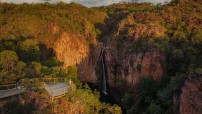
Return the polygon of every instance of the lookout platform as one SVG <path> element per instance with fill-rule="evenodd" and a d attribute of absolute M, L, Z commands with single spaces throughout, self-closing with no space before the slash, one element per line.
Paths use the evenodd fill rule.
<path fill-rule="evenodd" d="M 36 79 L 41 83 L 43 89 L 45 89 L 51 98 L 54 99 L 65 95 L 68 91 L 70 87 L 68 83 L 68 80 L 65 78 L 38 78 L 40 79 Z M 0 85 L 0 88 L 4 88 L 2 89 L 0 89 L 0 99 L 12 96 L 17 95 L 21 93 L 25 90 L 26 90 L 26 87 L 22 84 L 22 80 L 21 80 L 19 85 L 19 82 L 15 84 L 8 85 L 4 85 L 1 87 Z M 33 81 L 32 79 L 29 80 Z M 70 81 L 71 83 L 71 80 Z"/>
<path fill-rule="evenodd" d="M 69 85 L 67 83 L 63 83 L 49 84 L 44 83 L 44 88 L 48 93 L 51 97 L 52 99 L 57 98 L 63 96 L 67 93 L 69 89 Z"/>

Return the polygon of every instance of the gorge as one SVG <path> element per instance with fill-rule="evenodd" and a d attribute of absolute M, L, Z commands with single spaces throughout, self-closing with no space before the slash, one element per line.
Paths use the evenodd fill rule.
<path fill-rule="evenodd" d="M 126 114 L 169 114 L 173 113 L 180 114 L 189 113 L 198 114 L 202 113 L 200 108 L 202 99 L 201 98 L 202 50 L 202 4 L 201 0 L 173 0 L 172 2 L 162 5 L 153 5 L 149 3 L 119 3 L 108 6 L 94 7 L 88 8 L 76 3 L 71 3 L 67 4 L 62 2 L 55 4 L 46 3 L 36 4 L 0 4 L 0 85 L 9 84 L 13 83 L 20 79 L 27 78 L 67 78 L 73 80 L 78 90 L 72 90 L 63 98 L 57 100 L 53 103 L 49 100 L 47 95 L 40 90 L 27 90 L 25 94 L 19 95 L 19 107 L 23 107 L 15 111 L 30 111 L 43 113 L 104 113 L 117 114 L 122 113 L 120 106 L 124 109 Z M 11 108 L 11 103 L 0 109 L 6 112 Z M 27 84 L 28 88 L 38 88 L 31 84 Z M 111 104 L 106 99 L 113 100 Z M 102 96 L 107 96 L 107 98 L 103 100 Z"/>

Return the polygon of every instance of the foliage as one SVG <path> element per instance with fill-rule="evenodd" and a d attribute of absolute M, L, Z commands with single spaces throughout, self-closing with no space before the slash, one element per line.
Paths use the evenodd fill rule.
<path fill-rule="evenodd" d="M 164 110 L 158 105 L 154 103 L 151 103 L 147 109 L 146 108 L 145 114 L 160 114 L 164 113 Z M 143 114 L 144 114 L 144 113 L 143 112 Z"/>
<path fill-rule="evenodd" d="M 133 106 L 131 105 L 133 105 L 135 101 L 134 100 L 134 95 L 131 93 L 125 93 L 122 99 L 122 102 L 126 108 L 129 108 Z"/>
<path fill-rule="evenodd" d="M 111 105 L 103 103 L 100 102 L 99 97 L 100 97 L 99 92 L 95 91 L 94 90 L 94 94 L 89 88 L 78 89 L 75 91 L 70 91 L 63 97 L 58 99 L 54 99 L 53 102 L 46 93 L 38 88 L 38 89 L 34 86 L 35 90 L 29 89 L 22 95 L 18 98 L 20 99 L 15 101 L 8 103 L 1 108 L 1 112 L 8 113 L 17 113 L 26 114 L 27 112 L 32 113 L 37 113 L 50 114 L 61 113 L 70 114 L 74 113 L 89 114 L 110 113 L 108 114 L 121 114 L 121 108 L 116 105 L 111 106 Z M 33 85 L 31 85 L 30 88 L 33 88 Z M 11 110 L 12 107 L 15 110 Z"/>
<path fill-rule="evenodd" d="M 173 77 L 171 79 L 168 85 L 162 90 L 158 91 L 157 95 L 158 95 L 159 98 L 163 104 L 168 106 L 172 106 L 172 99 L 173 95 L 177 92 L 179 92 L 181 87 L 184 82 L 185 78 L 185 76 L 181 74 L 181 75 Z"/>
<path fill-rule="evenodd" d="M 128 4 L 120 4 L 116 5 L 109 6 L 108 12 L 110 16 L 109 22 L 107 26 L 109 26 L 109 31 L 105 37 L 106 42 L 112 44 L 116 46 L 116 50 L 114 49 L 112 50 L 118 52 L 117 56 L 118 64 L 121 64 L 125 62 L 126 58 L 136 55 L 155 50 L 159 51 L 164 55 L 166 59 L 161 63 L 164 67 L 165 74 L 163 75 L 163 79 L 157 82 L 152 79 L 146 78 L 141 80 L 138 86 L 138 92 L 135 88 L 135 93 L 130 92 L 126 91 L 122 98 L 122 103 L 125 107 L 128 114 L 156 114 L 160 113 L 169 114 L 173 113 L 173 99 L 174 95 L 180 93 L 182 84 L 183 84 L 185 79 L 195 73 L 200 72 L 197 68 L 201 68 L 202 62 L 202 54 L 201 31 L 202 26 L 199 20 L 202 20 L 202 15 L 201 2 L 197 1 L 187 0 L 183 1 L 175 0 L 173 2 L 165 5 L 158 5 L 150 10 L 149 11 L 147 6 L 142 8 L 146 10 L 141 10 L 141 7 L 138 11 L 138 7 L 130 7 L 130 9 L 137 8 L 137 9 L 132 11 L 124 7 Z M 165 29 L 165 34 L 160 37 L 156 37 L 155 35 L 151 35 L 152 29 L 151 25 L 152 23 L 155 27 L 154 33 L 160 34 L 161 29 L 156 29 L 160 26 Z M 142 65 L 137 65 L 137 69 L 140 70 Z M 110 9 L 110 8 L 114 6 L 114 9 L 110 10 Z M 144 25 L 139 27 L 138 25 Z M 144 29 L 148 29 L 145 32 Z"/>
<path fill-rule="evenodd" d="M 27 52 L 35 52 L 39 51 L 39 47 L 37 42 L 32 39 L 26 39 L 25 42 L 24 40 L 20 46 L 21 50 Z"/>
<path fill-rule="evenodd" d="M 14 83 L 16 80 L 20 80 L 19 79 L 24 77 L 25 75 L 24 69 L 26 65 L 24 62 L 18 60 L 18 58 L 17 54 L 13 51 L 7 50 L 3 50 L 5 51 L 0 52 L 0 84 Z"/>
<path fill-rule="evenodd" d="M 19 103 L 21 102 L 19 100 L 15 100 L 10 102 L 9 102 L 4 105 L 4 106 L 0 108 L 2 110 L 0 111 L 1 113 L 14 114 L 26 114 L 30 112 L 31 107 L 28 105 L 24 105 Z"/>
<path fill-rule="evenodd" d="M 63 63 L 59 61 L 54 57 L 50 57 L 52 58 L 47 58 L 49 59 L 45 60 L 42 62 L 43 66 L 52 67 L 61 66 L 62 64 Z"/>
<path fill-rule="evenodd" d="M 132 0 L 135 2 L 133 3 L 121 3 L 115 4 L 105 7 L 98 8 L 101 9 L 103 11 L 105 11 L 108 15 L 112 16 L 117 13 L 126 11 L 133 12 L 141 12 L 150 11 L 154 9 L 155 7 L 149 3 L 135 3 L 139 0 Z"/>
<path fill-rule="evenodd" d="M 77 77 L 77 68 L 72 66 L 63 70 L 62 63 L 52 56 L 45 57 L 39 45 L 45 43 L 47 47 L 52 47 L 55 40 L 65 32 L 76 34 L 83 37 L 85 42 L 92 44 L 95 37 L 99 37 L 100 41 L 111 41 L 118 50 L 113 50 L 118 56 L 120 61 L 127 56 L 147 51 L 151 49 L 160 50 L 165 56 L 165 81 L 156 82 L 151 77 L 142 78 L 139 83 L 138 94 L 128 93 L 124 94 L 122 101 L 126 109 L 128 114 L 137 113 L 143 113 L 154 114 L 163 113 L 167 114 L 172 113 L 172 97 L 176 92 L 180 92 L 180 88 L 183 83 L 184 79 L 195 71 L 199 72 L 202 71 L 195 68 L 202 68 L 202 27 L 201 23 L 202 17 L 202 5 L 200 0 L 174 0 L 170 3 L 165 5 L 158 4 L 157 6 L 147 3 L 122 3 L 96 8 L 87 8 L 76 3 L 67 4 L 62 2 L 55 4 L 43 3 L 45 4 L 0 4 L 0 84 L 8 84 L 17 82 L 20 78 L 53 77 L 65 77 L 73 80 L 79 88 L 77 91 L 70 91 L 65 98 L 46 105 L 39 103 L 45 95 L 42 91 L 31 92 L 35 99 L 30 100 L 28 96 L 24 98 L 29 102 L 25 105 L 16 105 L 20 102 L 14 102 L 5 106 L 6 112 L 13 108 L 15 112 L 23 113 L 27 113 L 27 110 L 34 110 L 34 113 L 50 113 L 53 109 L 60 113 L 67 113 L 69 111 L 84 113 L 120 113 L 120 107 L 116 106 L 110 106 L 99 101 L 99 95 L 97 92 L 93 93 L 88 87 L 82 89 L 81 84 Z M 127 84 L 125 80 L 119 79 L 117 84 L 120 88 Z M 160 38 L 152 34 L 162 34 Z M 136 69 L 141 70 L 141 65 L 138 65 Z M 94 52 L 91 46 L 92 56 Z M 15 109 L 12 104 L 18 106 Z M 57 108 L 62 106 L 66 108 Z M 159 32 L 163 29 L 163 33 Z M 100 28 L 104 29 L 101 32 Z M 135 36 L 139 36 L 137 39 Z M 136 25 L 141 25 L 140 27 Z"/>
<path fill-rule="evenodd" d="M 4 32 L 0 32 L 0 38 L 3 39 L 13 39 L 17 38 L 21 36 L 26 36 L 38 39 L 43 40 L 47 38 L 52 38 L 52 39 L 59 36 L 60 34 L 64 32 L 75 33 L 79 35 L 85 36 L 89 42 L 95 37 L 96 33 L 95 29 L 94 24 L 103 22 L 105 17 L 106 17 L 106 14 L 97 10 L 87 8 L 76 3 L 67 4 L 62 2 L 55 4 L 51 4 L 47 3 L 41 4 L 1 4 L 0 11 L 0 16 L 1 14 L 0 21 L 1 31 L 3 30 Z M 30 42 L 30 40 L 29 39 L 26 43 Z"/>
<path fill-rule="evenodd" d="M 151 78 L 149 77 L 141 79 L 138 95 L 139 96 L 133 96 L 133 94 L 128 93 L 123 96 L 122 102 L 126 105 L 127 111 L 128 114 L 133 113 L 153 114 L 160 114 L 164 113 L 166 114 L 173 113 L 172 110 L 173 106 L 172 108 L 173 97 L 175 93 L 179 93 L 180 91 L 181 86 L 183 85 L 184 81 L 186 78 L 184 74 L 182 74 L 171 78 L 170 82 L 165 86 L 167 87 L 162 87 L 162 84 L 160 84 L 156 82 Z M 162 83 L 164 83 L 163 80 Z"/>

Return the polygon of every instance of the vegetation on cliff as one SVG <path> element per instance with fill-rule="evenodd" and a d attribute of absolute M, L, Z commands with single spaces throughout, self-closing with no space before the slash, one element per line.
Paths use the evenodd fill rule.
<path fill-rule="evenodd" d="M 82 36 L 89 42 L 91 42 L 93 38 L 95 38 L 97 33 L 98 35 L 100 31 L 96 28 L 95 27 L 96 24 L 101 23 L 103 22 L 105 17 L 106 17 L 106 14 L 100 11 L 88 8 L 85 7 L 79 4 L 75 3 L 65 4 L 67 3 L 59 2 L 61 3 L 53 4 L 46 3 L 42 4 L 25 4 L 27 3 L 17 5 L 17 4 L 8 3 L 0 4 L 0 37 L 1 39 L 10 40 L 19 39 L 19 37 L 29 37 L 39 40 L 53 40 L 59 36 L 64 32 L 72 33 L 77 34 Z"/>
<path fill-rule="evenodd" d="M 171 3 L 164 5 L 159 4 L 155 6 L 147 3 L 122 3 L 104 7 L 92 8 L 87 8 L 76 3 L 65 4 L 61 2 L 57 4 L 51 4 L 47 3 L 41 4 L 0 4 L 0 85 L 14 83 L 23 78 L 52 77 L 66 77 L 73 80 L 79 88 L 77 91 L 71 91 L 64 97 L 51 103 L 43 91 L 37 89 L 36 91 L 27 91 L 28 93 L 21 96 L 22 99 L 5 105 L 2 110 L 9 113 L 14 113 L 8 111 L 13 111 L 21 113 L 26 113 L 31 110 L 34 113 L 95 113 L 121 113 L 119 106 L 110 106 L 99 101 L 99 93 L 95 91 L 93 92 L 87 87 L 83 87 L 77 78 L 77 70 L 76 65 L 64 68 L 62 62 L 57 60 L 53 47 L 56 40 L 62 37 L 63 33 L 74 34 L 72 38 L 75 42 L 83 38 L 81 42 L 88 47 L 93 47 L 90 53 L 95 55 L 94 51 L 96 47 L 96 39 L 105 44 L 111 48 L 110 57 L 106 63 L 110 71 L 114 71 L 114 87 L 116 91 L 121 92 L 122 99 L 122 103 L 127 113 L 132 114 L 144 113 L 149 114 L 173 113 L 173 97 L 175 93 L 180 93 L 185 79 L 193 74 L 194 71 L 202 68 L 202 4 L 201 0 L 173 0 Z M 150 60 L 154 62 L 141 64 L 137 64 L 135 70 L 139 73 L 137 76 L 141 77 L 131 85 L 128 85 L 131 80 L 126 80 L 131 70 L 125 63 L 132 65 L 135 57 L 143 59 L 147 62 Z M 145 58 L 145 56 L 149 57 L 155 55 L 153 59 Z M 147 69 L 146 73 L 141 73 L 142 69 Z M 18 106 L 16 110 L 12 110 L 14 105 Z M 140 74 L 150 74 L 152 75 L 143 76 Z M 157 61 L 162 64 L 152 64 Z M 112 63 L 109 64 L 111 58 L 113 58 Z M 79 42 L 78 45 L 72 46 L 73 48 L 79 46 Z M 152 74 L 152 70 L 158 72 Z M 26 94 L 32 94 L 32 98 Z M 61 51 L 59 55 L 65 52 Z M 58 43 L 60 46 L 63 42 Z M 62 60 L 65 57 L 61 56 Z M 40 102 L 42 98 L 44 101 Z M 63 39 L 67 39 L 65 36 Z M 152 65 L 149 67 L 146 65 Z"/>
<path fill-rule="evenodd" d="M 37 42 L 31 38 L 27 39 L 27 38 L 23 39 L 19 38 L 14 40 L 1 40 L 0 47 L 1 47 L 0 58 L 0 85 L 11 84 L 18 82 L 20 79 L 45 78 L 67 78 L 72 80 L 77 86 L 78 90 L 72 90 L 67 93 L 64 98 L 56 99 L 51 102 L 51 99 L 45 91 L 40 89 L 39 83 L 34 83 L 28 81 L 26 85 L 28 89 L 25 92 L 18 96 L 18 99 L 13 101 L 9 102 L 0 108 L 0 113 L 16 114 L 39 113 L 48 113 L 46 114 L 55 113 L 116 113 L 121 114 L 121 108 L 116 105 L 111 106 L 110 104 L 102 103 L 99 101 L 100 97 L 99 92 L 93 91 L 86 85 L 82 86 L 82 83 L 78 80 L 77 75 L 77 68 L 74 66 L 70 66 L 66 68 L 63 68 L 63 63 L 58 61 L 53 55 L 51 56 L 44 55 L 41 51 Z"/>
<path fill-rule="evenodd" d="M 69 66 L 63 69 L 63 63 L 57 60 L 55 56 L 55 52 L 51 49 L 55 40 L 57 39 L 65 32 L 69 34 L 75 34 L 83 38 L 81 42 L 83 41 L 84 45 L 94 45 L 94 40 L 100 32 L 95 26 L 98 23 L 102 23 L 106 15 L 106 14 L 97 10 L 86 8 L 76 3 L 66 4 L 61 2 L 57 4 L 51 4 L 47 3 L 41 4 L 9 4 L 5 3 L 0 5 L 0 85 L 11 84 L 18 82 L 20 79 L 33 78 L 62 78 L 64 77 L 72 80 L 76 84 L 78 89 L 75 91 L 69 91 L 67 95 L 63 98 L 52 101 L 45 92 L 38 88 L 37 84 L 28 84 L 30 89 L 26 90 L 26 92 L 20 95 L 19 99 L 6 104 L 1 109 L 1 113 L 18 113 L 22 114 L 33 113 L 48 113 L 46 114 L 55 113 L 121 113 L 120 107 L 116 105 L 112 106 L 110 104 L 102 103 L 99 101 L 100 96 L 98 92 L 90 90 L 88 86 L 82 86 L 82 85 L 77 76 L 77 68 L 74 66 Z"/>
<path fill-rule="evenodd" d="M 122 114 L 121 109 L 119 106 L 115 105 L 111 106 L 110 104 L 102 103 L 99 101 L 100 96 L 99 92 L 96 91 L 92 92 L 92 90 L 86 85 L 81 88 L 77 88 L 76 90 L 71 89 L 65 96 L 57 99 L 51 100 L 47 93 L 43 90 L 39 88 L 38 83 L 30 83 L 28 82 L 27 84 L 30 88 L 26 90 L 23 94 L 19 95 L 17 99 L 7 103 L 2 107 L 0 109 L 1 109 L 0 113 L 13 114 L 27 114 L 31 113 L 44 114 L 56 114 L 60 113 L 65 114 L 70 114 L 79 113 L 84 114 L 89 113 L 94 114 L 103 113 L 118 114 Z"/>
<path fill-rule="evenodd" d="M 186 77 L 192 76 L 196 69 L 202 67 L 202 29 L 202 22 L 201 24 L 202 17 L 201 0 L 192 1 L 194 0 L 175 0 L 168 4 L 152 6 L 146 5 L 144 11 L 141 7 L 134 10 L 129 10 L 133 8 L 133 4 L 111 5 L 107 11 L 107 7 L 103 8 L 105 10 L 109 13 L 110 17 L 106 22 L 106 28 L 108 28 L 104 36 L 101 40 L 112 47 L 110 52 L 112 57 L 108 58 L 109 64 L 115 66 L 109 66 L 110 71 L 117 71 L 120 73 L 111 73 L 110 76 L 116 74 L 116 78 L 115 87 L 112 83 L 113 88 L 120 87 L 119 80 L 126 80 L 126 82 L 131 82 L 129 76 L 139 76 L 139 81 L 135 81 L 133 84 L 135 89 L 131 88 L 128 93 L 124 93 L 122 101 L 129 114 L 134 113 L 146 113 L 150 114 L 173 113 L 173 97 L 176 92 L 179 93 Z M 134 60 L 129 59 L 132 57 L 137 57 L 147 52 L 151 52 L 151 50 L 161 51 L 165 57 L 165 61 L 162 61 L 162 66 L 165 72 L 161 76 L 161 80 L 153 80 L 157 78 L 153 74 L 146 76 L 140 74 L 146 74 L 139 71 L 147 65 L 151 63 L 140 64 L 134 69 L 133 65 L 138 63 Z M 157 68 L 155 63 L 152 68 L 144 72 L 151 72 Z M 126 88 L 132 86 L 126 83 L 122 83 L 122 87 Z M 110 63 L 110 61 L 115 61 L 118 63 L 114 64 Z M 142 57 L 140 61 L 144 60 L 146 58 Z M 117 91 L 122 92 L 123 88 Z M 138 75 L 134 73 L 138 71 Z M 159 56 L 156 60 L 159 60 Z"/>

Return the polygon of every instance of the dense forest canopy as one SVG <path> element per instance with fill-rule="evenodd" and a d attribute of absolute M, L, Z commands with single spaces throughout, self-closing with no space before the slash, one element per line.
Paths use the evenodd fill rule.
<path fill-rule="evenodd" d="M 100 31 L 93 26 L 97 23 L 102 23 L 104 19 L 107 15 L 103 12 L 87 8 L 76 3 L 66 4 L 61 2 L 57 4 L 51 4 L 47 3 L 41 4 L 29 4 L 25 3 L 20 5 L 9 3 L 0 4 L 0 85 L 13 84 L 22 79 L 43 78 L 67 78 L 72 80 L 77 86 L 77 91 L 70 91 L 63 100 L 52 102 L 45 92 L 40 89 L 37 89 L 39 84 L 30 85 L 29 81 L 27 82 L 28 88 L 37 88 L 34 90 L 30 89 L 21 95 L 21 100 L 16 100 L 9 103 L 2 107 L 1 111 L 5 113 L 27 113 L 31 111 L 33 113 L 54 113 L 54 111 L 61 113 L 71 113 L 75 112 L 86 113 L 121 113 L 121 109 L 116 105 L 112 106 L 108 104 L 102 103 L 99 101 L 100 96 L 98 92 L 92 92 L 87 85 L 83 87 L 81 82 L 77 78 L 77 68 L 74 66 L 70 66 L 64 69 L 63 67 L 63 63 L 57 60 L 55 56 L 50 52 L 49 56 L 43 53 L 44 42 L 52 42 L 60 36 L 64 32 L 73 33 L 84 38 L 86 45 L 90 45 L 92 40 Z M 64 104 L 68 104 L 65 110 L 58 108 L 65 105 Z M 22 99 L 27 102 L 22 103 Z M 53 46 L 50 43 L 49 47 Z M 14 105 L 16 108 L 12 108 Z"/>
<path fill-rule="evenodd" d="M 53 52 L 47 56 L 43 50 L 45 44 L 50 49 L 55 40 L 59 38 L 64 32 L 77 35 L 82 38 L 86 46 L 96 46 L 95 40 L 104 43 L 108 44 L 112 42 L 117 48 L 120 60 L 131 54 L 142 52 L 149 49 L 153 49 L 160 50 L 165 56 L 165 73 L 163 77 L 160 81 L 156 81 L 149 77 L 141 78 L 137 94 L 130 91 L 121 93 L 122 99 L 121 101 L 128 114 L 144 113 L 149 114 L 173 113 L 173 97 L 176 92 L 180 92 L 180 88 L 187 77 L 192 77 L 193 73 L 202 72 L 202 0 L 174 0 L 166 5 L 159 4 L 155 5 L 148 3 L 119 3 L 107 6 L 87 8 L 77 3 L 72 3 L 68 4 L 61 2 L 54 4 L 47 3 L 29 4 L 25 3 L 21 4 L 5 3 L 0 4 L 0 85 L 15 83 L 24 78 L 61 77 L 72 79 L 79 89 L 76 91 L 71 91 L 62 99 L 49 104 L 49 101 L 45 107 L 39 107 L 43 104 L 38 103 L 37 100 L 33 101 L 25 93 L 22 97 L 28 101 L 24 104 L 17 100 L 4 106 L 2 110 L 7 111 L 11 110 L 16 103 L 19 107 L 12 111 L 20 113 L 25 113 L 30 110 L 37 113 L 36 111 L 50 113 L 54 109 L 53 106 L 57 107 L 64 106 L 68 109 L 77 105 L 81 106 L 75 108 L 74 111 L 79 110 L 80 113 L 121 113 L 121 109 L 117 105 L 111 106 L 99 101 L 99 94 L 96 90 L 92 92 L 87 85 L 83 86 L 79 80 L 76 66 L 63 67 L 63 63 L 57 59 Z M 42 90 L 37 89 L 36 91 L 26 91 L 31 93 L 40 99 L 48 99 Z M 56 108 L 57 112 L 64 113 L 68 113 L 68 110 L 62 110 Z"/>
<path fill-rule="evenodd" d="M 192 77 L 194 73 L 201 73 L 202 61 L 202 35 L 201 37 L 202 29 L 201 19 L 202 21 L 201 10 L 202 2 L 199 0 L 175 0 L 170 3 L 166 5 L 158 5 L 154 6 L 149 4 L 117 4 L 107 7 L 103 7 L 103 10 L 107 12 L 111 17 L 108 23 L 111 27 L 110 31 L 106 31 L 105 34 L 112 34 L 111 38 L 109 37 L 103 37 L 102 42 L 112 42 L 116 45 L 118 50 L 119 60 L 122 59 L 122 60 L 131 54 L 143 52 L 149 49 L 153 49 L 158 50 L 165 54 L 166 59 L 164 63 L 165 67 L 165 72 L 164 76 L 160 82 L 155 81 L 150 77 L 146 77 L 141 80 L 138 91 L 138 96 L 136 93 L 135 95 L 130 92 L 124 94 L 122 101 L 127 110 L 128 114 L 144 113 L 153 114 L 169 113 L 173 113 L 173 96 L 182 93 L 180 89 L 183 85 L 184 81 L 187 77 Z M 179 108 L 179 103 L 175 106 Z M 141 66 L 138 68 L 141 69 Z"/>
<path fill-rule="evenodd" d="M 63 2 L 68 3 L 72 2 L 76 2 L 83 5 L 87 7 L 92 7 L 103 6 L 107 6 L 115 3 L 128 2 L 140 2 L 138 3 L 142 2 L 140 3 L 145 2 L 149 2 L 154 4 L 163 3 L 169 2 L 171 0 L 109 0 L 111 1 L 107 0 L 93 0 L 95 1 L 89 0 L 84 0 L 86 1 L 80 0 L 73 1 L 71 0 L 62 0 Z M 42 3 L 46 2 L 51 3 L 57 3 L 62 1 L 60 0 L 1 0 L 2 3 L 14 3 L 18 4 L 23 3 Z"/>

